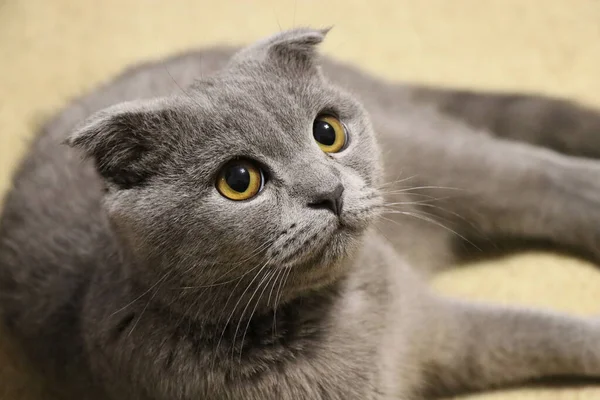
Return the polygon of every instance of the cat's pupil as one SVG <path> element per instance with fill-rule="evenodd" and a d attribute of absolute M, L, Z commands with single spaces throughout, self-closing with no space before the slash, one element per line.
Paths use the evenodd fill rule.
<path fill-rule="evenodd" d="M 236 191 L 241 193 L 245 192 L 248 188 L 250 184 L 250 174 L 248 170 L 245 166 L 241 165 L 234 165 L 227 169 L 224 177 L 226 182 L 230 188 Z"/>
<path fill-rule="evenodd" d="M 324 121 L 316 120 L 313 125 L 313 135 L 316 141 L 324 145 L 329 146 L 333 145 L 336 139 L 336 135 L 334 127 L 328 123 Z"/>

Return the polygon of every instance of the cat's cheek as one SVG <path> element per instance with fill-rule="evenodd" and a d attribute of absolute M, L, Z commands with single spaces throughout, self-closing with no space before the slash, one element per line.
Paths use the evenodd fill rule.
<path fill-rule="evenodd" d="M 207 227 L 207 231 L 220 232 L 221 237 L 226 237 L 231 239 L 221 243 L 232 247 L 231 251 L 238 251 L 242 248 L 256 249 L 265 247 L 265 244 L 272 241 L 272 236 L 281 231 L 281 217 L 286 214 L 281 211 L 281 207 L 272 193 L 261 193 L 252 199 L 241 201 L 228 200 L 217 193 L 210 197 L 210 207 L 204 206 L 199 216 L 199 226 Z"/>
<path fill-rule="evenodd" d="M 361 232 L 369 228 L 374 222 L 382 203 L 380 196 L 374 190 L 362 190 L 358 192 L 357 197 L 347 200 L 347 206 L 341 216 L 341 224 L 351 230 L 357 232 Z"/>

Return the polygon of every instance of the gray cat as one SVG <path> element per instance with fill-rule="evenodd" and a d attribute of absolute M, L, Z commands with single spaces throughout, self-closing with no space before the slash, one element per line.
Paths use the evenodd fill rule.
<path fill-rule="evenodd" d="M 433 271 L 466 255 L 491 254 L 486 248 L 514 239 L 540 241 L 578 250 L 597 260 L 600 255 L 600 177 L 599 114 L 569 102 L 535 97 L 468 93 L 386 83 L 317 56 L 316 47 L 327 31 L 295 28 L 241 50 L 213 49 L 139 66 L 67 108 L 43 128 L 15 178 L 13 190 L 8 194 L 0 228 L 0 299 L 5 323 L 48 380 L 48 395 L 72 399 L 182 400 L 187 399 L 291 400 L 296 399 L 417 399 L 508 385 L 553 376 L 600 377 L 600 324 L 595 321 L 547 312 L 465 303 L 430 293 L 418 271 Z"/>

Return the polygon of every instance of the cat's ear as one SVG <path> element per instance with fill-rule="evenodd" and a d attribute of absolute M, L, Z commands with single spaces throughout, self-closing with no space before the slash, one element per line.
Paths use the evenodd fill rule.
<path fill-rule="evenodd" d="M 258 62 L 274 66 L 291 73 L 303 72 L 313 70 L 317 65 L 317 45 L 321 43 L 331 28 L 322 29 L 300 28 L 293 29 L 281 32 L 256 43 L 238 52 L 232 59 L 233 65 L 251 61 Z"/>
<path fill-rule="evenodd" d="M 70 146 L 81 150 L 87 158 L 92 159 L 99 174 L 108 182 L 120 188 L 129 188 L 141 184 L 148 178 L 158 172 L 163 158 L 161 149 L 162 145 L 160 138 L 165 129 L 165 114 L 168 110 L 159 98 L 158 100 L 129 102 L 110 107 L 93 115 L 77 128 L 67 139 L 65 143 Z"/>

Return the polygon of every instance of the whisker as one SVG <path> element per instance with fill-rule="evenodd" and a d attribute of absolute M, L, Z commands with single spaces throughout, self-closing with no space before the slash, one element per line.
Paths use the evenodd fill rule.
<path fill-rule="evenodd" d="M 425 185 L 423 186 L 414 186 L 396 189 L 397 190 L 387 191 L 383 191 L 383 192 L 388 194 L 399 193 L 409 192 L 412 190 L 420 190 L 433 189 L 450 190 L 461 191 L 465 191 L 467 190 L 455 187 L 437 186 L 429 185 Z"/>
<path fill-rule="evenodd" d="M 153 285 L 157 288 L 151 296 L 146 303 L 146 304 L 142 310 L 136 321 L 129 332 L 127 336 L 128 337 L 131 335 L 138 324 L 141 320 L 147 308 L 158 292 L 159 288 L 160 290 L 160 284 L 159 286 Z M 169 274 L 167 273 L 162 277 L 164 278 Z M 174 270 L 168 270 L 170 271 L 168 272 L 172 271 Z M 164 279 L 161 281 L 164 282 Z"/>
<path fill-rule="evenodd" d="M 417 177 L 417 175 L 413 175 L 408 177 L 392 181 L 386 182 L 379 186 L 377 187 L 380 189 L 382 189 L 392 185 L 402 183 L 415 178 Z"/>
<path fill-rule="evenodd" d="M 269 275 L 268 271 L 263 277 L 257 284 L 255 289 L 243 310 L 238 320 L 235 331 L 233 336 L 232 351 L 232 358 L 235 350 L 235 343 L 240 326 L 244 316 L 254 297 L 262 285 Z M 261 269 L 257 274 L 257 276 L 260 275 L 268 263 L 267 261 Z M 243 298 L 243 293 L 238 302 Z M 237 309 L 237 303 L 233 310 Z M 249 286 L 253 283 L 251 282 Z M 241 345 L 243 346 L 243 342 Z"/>
<path fill-rule="evenodd" d="M 255 305 L 251 313 L 246 325 L 241 341 L 241 345 L 239 355 L 239 362 L 241 362 L 242 353 L 245 339 L 252 318 L 264 293 L 268 287 L 270 282 L 275 275 L 277 271 L 274 270 L 267 274 L 269 277 L 265 283 L 264 287 L 256 301 Z M 250 299 L 248 303 L 249 305 L 252 299 Z M 260 288 L 260 283 L 259 286 Z"/>
<path fill-rule="evenodd" d="M 283 295 L 283 291 L 293 268 L 294 267 L 288 267 L 286 272 L 282 280 L 283 284 L 280 284 L 279 288 L 278 295 L 276 295 L 275 302 L 276 303 L 275 308 L 278 308 L 280 302 Z"/>
<path fill-rule="evenodd" d="M 416 213 L 405 211 L 395 211 L 392 213 L 396 213 L 411 216 L 418 219 L 431 223 L 444 229 L 454 234 L 460 238 L 474 247 L 481 251 L 481 249 L 465 237 L 454 230 L 448 227 L 436 220 Z M 382 216 L 380 217 L 393 223 L 400 224 L 396 221 Z"/>
<path fill-rule="evenodd" d="M 213 370 L 216 359 L 217 352 L 226 330 L 232 316 L 235 311 L 235 307 L 229 317 L 229 318 L 224 326 L 221 334 L 219 339 L 217 343 L 215 354 L 211 365 L 211 370 L 212 368 Z M 223 308 L 225 310 L 237 288 L 242 281 L 240 280 L 239 280 L 231 291 L 227 299 Z M 220 317 L 216 323 L 220 322 L 221 318 Z M 257 266 L 259 265 L 261 264 L 257 264 Z M 257 267 L 253 267 L 253 269 L 255 268 Z M 258 272 L 257 275 L 258 277 Z"/>
<path fill-rule="evenodd" d="M 285 271 L 281 268 L 276 268 L 277 274 L 274 280 L 273 281 L 273 285 L 271 288 L 267 301 L 267 305 L 269 305 L 271 303 L 271 299 L 273 292 L 275 286 L 280 275 L 282 275 L 282 272 Z"/>
<path fill-rule="evenodd" d="M 430 218 L 439 222 L 441 222 L 437 220 L 441 220 L 447 223 L 451 224 L 453 221 L 445 217 L 432 213 L 423 210 L 419 210 L 418 214 L 422 216 L 424 216 Z M 413 211 L 408 211 L 393 209 L 384 209 L 384 214 L 402 214 L 406 212 L 411 212 Z"/>
<path fill-rule="evenodd" d="M 110 317 L 111 317 L 124 310 L 132 305 L 139 300 L 157 286 L 162 281 L 168 277 L 168 275 L 174 270 L 167 270 L 160 279 L 159 278 L 155 284 L 154 284 L 144 292 L 129 303 L 111 314 L 110 313 Z"/>
<path fill-rule="evenodd" d="M 384 205 L 384 207 L 388 206 L 399 205 L 416 205 L 419 207 L 426 207 L 433 208 L 452 215 L 461 220 L 470 226 L 471 228 L 480 233 L 482 233 L 480 229 L 475 224 L 456 212 L 452 211 L 440 206 L 429 203 L 425 201 L 423 202 L 409 202 L 389 203 Z M 399 211 L 393 208 L 392 208 L 393 211 Z"/>
<path fill-rule="evenodd" d="M 276 277 L 271 288 L 268 299 L 267 304 L 270 304 L 271 298 L 271 296 L 276 285 L 278 280 L 283 277 L 285 270 L 281 268 L 278 268 L 277 276 Z M 275 338 L 276 334 L 276 324 L 277 308 L 275 303 L 275 299 L 274 297 L 273 318 L 273 322 L 272 329 L 273 339 Z"/>
<path fill-rule="evenodd" d="M 241 275 L 235 278 L 232 278 L 226 281 L 222 282 L 216 282 L 211 284 L 194 286 L 189 286 L 177 288 L 179 290 L 190 290 L 206 288 L 214 287 L 223 285 L 234 282 L 239 279 L 241 279 L 248 274 L 258 267 L 258 265 L 251 269 L 246 271 Z M 258 247 L 259 250 L 255 250 L 256 254 L 260 251 L 273 244 L 274 241 L 270 241 Z M 236 268 L 231 268 L 226 271 L 220 275 L 221 276 L 215 280 L 221 279 Z M 246 258 L 250 259 L 250 256 Z"/>
<path fill-rule="evenodd" d="M 236 281 L 242 279 L 242 278 L 250 273 L 257 268 L 259 267 L 257 266 L 253 267 L 253 268 L 246 271 L 241 275 L 226 281 L 221 282 L 207 285 L 192 286 L 176 288 L 179 290 L 185 290 L 204 289 L 208 289 L 208 288 L 220 286 L 235 282 Z"/>
<path fill-rule="evenodd" d="M 427 196 L 431 198 L 424 200 L 409 200 L 397 202 L 393 202 L 383 203 L 383 206 L 404 205 L 417 205 L 426 204 L 438 201 L 447 200 L 445 199 L 449 199 L 452 197 L 442 197 L 438 198 L 430 196 Z"/>
<path fill-rule="evenodd" d="M 254 277 L 246 287 L 246 288 L 242 293 L 233 308 L 225 324 L 216 347 L 218 349 L 220 345 L 226 331 L 227 327 L 231 321 L 235 312 L 235 311 L 245 295 L 266 266 L 268 265 L 266 261 L 261 267 Z M 225 310 L 232 296 L 235 291 L 235 287 L 229 296 L 224 308 Z M 236 288 L 241 281 L 241 280 L 236 284 Z M 235 336 L 234 339 L 235 342 Z"/>

